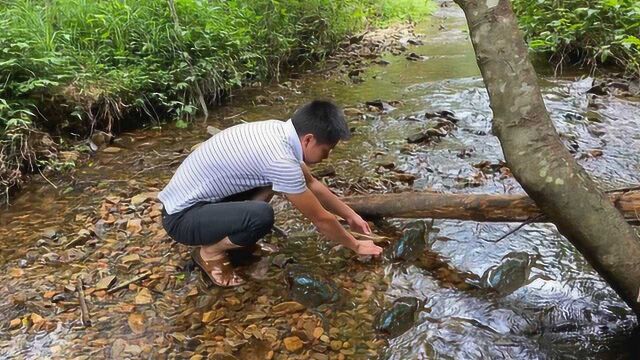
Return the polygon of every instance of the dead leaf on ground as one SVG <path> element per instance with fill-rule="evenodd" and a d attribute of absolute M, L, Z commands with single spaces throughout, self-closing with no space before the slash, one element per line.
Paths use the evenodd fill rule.
<path fill-rule="evenodd" d="M 143 314 L 139 313 L 131 313 L 128 318 L 128 324 L 132 331 L 136 334 L 141 334 L 145 332 L 145 318 Z"/>

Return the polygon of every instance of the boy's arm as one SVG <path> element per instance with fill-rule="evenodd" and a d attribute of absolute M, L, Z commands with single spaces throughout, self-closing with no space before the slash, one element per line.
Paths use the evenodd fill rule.
<path fill-rule="evenodd" d="M 325 208 L 334 214 L 339 216 L 345 219 L 352 230 L 362 233 L 367 234 L 371 233 L 368 223 L 361 218 L 356 212 L 338 198 L 326 185 L 319 181 L 312 175 L 310 170 L 307 165 L 302 164 L 302 168 L 305 178 L 307 186 Z"/>
<path fill-rule="evenodd" d="M 371 241 L 357 240 L 342 227 L 334 215 L 327 211 L 320 203 L 312 191 L 307 190 L 299 194 L 285 194 L 288 200 L 308 218 L 312 221 L 322 234 L 323 234 L 330 240 L 338 243 L 354 251 L 360 255 L 379 255 L 383 250 Z"/>

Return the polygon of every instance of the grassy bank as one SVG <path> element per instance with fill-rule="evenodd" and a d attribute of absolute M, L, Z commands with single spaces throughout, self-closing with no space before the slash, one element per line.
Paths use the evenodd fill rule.
<path fill-rule="evenodd" d="M 598 1 L 576 0 L 543 1 L 535 0 L 513 0 L 514 9 L 518 16 L 519 23 L 532 50 L 547 55 L 551 62 L 559 66 L 568 65 L 585 67 L 592 72 L 602 66 L 616 66 L 631 76 L 640 77 L 640 3 L 636 0 L 606 0 Z"/>
<path fill-rule="evenodd" d="M 382 25 L 398 19 L 425 16 L 434 6 L 424 0 L 301 0 L 287 1 L 265 0 L 50 0 L 46 1 L 0 0 L 0 94 L 0 188 L 5 190 L 20 184 L 24 173 L 64 166 L 56 151 L 61 141 L 73 134 L 80 140 L 96 128 L 115 132 L 121 126 L 130 127 L 142 121 L 178 119 L 182 122 L 201 114 L 202 104 L 213 105 L 230 89 L 253 82 L 273 79 L 287 66 L 317 61 L 333 50 L 344 37 L 369 25 Z"/>

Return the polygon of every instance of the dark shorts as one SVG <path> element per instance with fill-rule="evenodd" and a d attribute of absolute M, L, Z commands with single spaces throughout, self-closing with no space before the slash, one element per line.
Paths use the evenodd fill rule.
<path fill-rule="evenodd" d="M 250 197 L 254 194 L 251 191 L 234 195 L 219 202 L 213 203 L 201 202 L 174 214 L 168 214 L 163 209 L 163 226 L 171 238 L 180 243 L 187 245 L 212 245 L 228 236 L 233 243 L 240 246 L 249 246 L 254 244 L 271 230 L 274 222 L 274 213 L 272 207 L 267 203 L 262 201 L 242 200 Z"/>

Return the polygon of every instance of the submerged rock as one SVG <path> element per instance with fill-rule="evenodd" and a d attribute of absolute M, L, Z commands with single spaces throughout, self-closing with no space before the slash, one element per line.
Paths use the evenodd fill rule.
<path fill-rule="evenodd" d="M 386 256 L 389 260 L 403 260 L 408 261 L 413 260 L 420 256 L 424 251 L 426 244 L 427 228 L 424 222 L 420 221 L 409 224 L 405 228 L 402 237 L 398 240 L 390 247 L 388 249 Z"/>
<path fill-rule="evenodd" d="M 423 304 L 421 300 L 411 297 L 400 297 L 394 301 L 392 307 L 381 312 L 374 321 L 374 328 L 380 335 L 391 337 L 396 337 L 402 334 L 411 328 L 414 324 L 416 316 Z"/>
<path fill-rule="evenodd" d="M 535 263 L 539 259 L 539 255 L 532 255 L 525 252 L 512 252 L 504 256 L 501 263 L 486 270 L 483 275 L 480 281 L 484 287 L 491 288 L 503 295 L 507 295 L 532 282 L 537 279 L 551 279 L 542 275 L 537 275 L 530 278 L 531 270 L 534 267 L 542 268 Z"/>
<path fill-rule="evenodd" d="M 316 307 L 325 304 L 333 304 L 337 303 L 342 299 L 341 294 L 336 284 L 332 281 L 321 276 L 295 266 L 288 267 L 286 275 L 286 280 L 289 287 L 290 295 L 296 301 L 308 307 Z"/>

